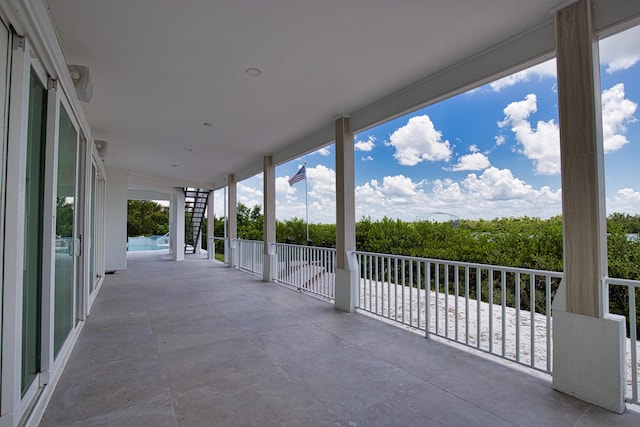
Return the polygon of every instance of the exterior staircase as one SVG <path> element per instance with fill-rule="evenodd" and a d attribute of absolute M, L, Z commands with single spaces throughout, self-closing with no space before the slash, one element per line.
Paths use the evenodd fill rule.
<path fill-rule="evenodd" d="M 208 189 L 194 188 L 184 188 L 185 200 L 185 253 L 196 253 L 198 241 L 201 231 L 210 192 Z"/>

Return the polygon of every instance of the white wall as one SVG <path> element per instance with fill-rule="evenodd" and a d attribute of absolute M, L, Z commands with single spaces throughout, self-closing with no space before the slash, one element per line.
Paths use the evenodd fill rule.
<path fill-rule="evenodd" d="M 122 270 L 127 268 L 126 251 L 127 229 L 128 173 L 126 170 L 111 168 L 105 168 L 106 176 L 106 197 L 105 220 L 105 271 Z"/>

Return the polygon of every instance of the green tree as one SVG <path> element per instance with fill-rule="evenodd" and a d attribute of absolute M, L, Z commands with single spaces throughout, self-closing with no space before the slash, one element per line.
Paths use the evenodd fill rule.
<path fill-rule="evenodd" d="M 56 204 L 56 234 L 60 237 L 72 237 L 73 235 L 74 211 L 74 207 L 72 203 L 67 203 L 64 197 L 58 197 Z"/>
<path fill-rule="evenodd" d="M 166 234 L 169 230 L 169 209 L 153 201 L 147 200 L 129 200 L 127 214 L 127 236 L 140 236 L 161 235 Z"/>

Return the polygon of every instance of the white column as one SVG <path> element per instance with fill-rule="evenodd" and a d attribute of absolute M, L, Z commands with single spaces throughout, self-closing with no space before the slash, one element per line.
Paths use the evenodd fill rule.
<path fill-rule="evenodd" d="M 227 246 L 228 262 L 230 267 L 233 267 L 235 262 L 236 243 L 237 235 L 237 204 L 236 183 L 233 173 L 228 176 L 228 208 L 227 231 Z"/>
<path fill-rule="evenodd" d="M 214 239 L 213 241 L 214 233 L 214 192 L 215 191 L 211 190 L 208 197 L 207 210 L 207 255 L 208 259 L 214 259 L 215 250 Z"/>
<path fill-rule="evenodd" d="M 264 245 L 263 260 L 263 281 L 273 281 L 276 265 L 276 257 L 274 244 L 276 240 L 275 200 L 275 168 L 271 156 L 265 156 L 263 159 L 263 238 Z"/>
<path fill-rule="evenodd" d="M 356 248 L 355 241 L 355 188 L 354 165 L 354 136 L 349 130 L 349 122 L 347 117 L 341 117 L 335 121 L 336 177 L 336 269 L 335 302 L 336 308 L 348 312 L 354 311 L 355 307 L 358 288 L 358 272 L 354 252 Z"/>
<path fill-rule="evenodd" d="M 176 187 L 174 192 L 171 197 L 171 202 L 172 209 L 170 209 L 171 217 L 171 223 L 170 236 L 172 256 L 172 261 L 180 261 L 184 260 L 185 228 L 185 216 L 184 212 L 185 208 L 185 198 L 183 188 Z"/>
<path fill-rule="evenodd" d="M 127 238 L 127 211 L 128 189 L 128 173 L 126 170 L 111 168 L 105 168 L 106 176 L 107 174 L 105 197 L 105 271 L 123 270 L 127 268 L 126 248 Z"/>
<path fill-rule="evenodd" d="M 624 412 L 625 364 L 625 322 L 623 317 L 608 315 L 604 303 L 608 298 L 602 294 L 602 279 L 606 276 L 607 262 L 602 130 L 599 72 L 598 41 L 593 28 L 591 0 L 580 0 L 556 12 L 556 32 L 563 213 L 564 259 L 564 279 L 553 306 L 553 388 L 616 412 Z"/>

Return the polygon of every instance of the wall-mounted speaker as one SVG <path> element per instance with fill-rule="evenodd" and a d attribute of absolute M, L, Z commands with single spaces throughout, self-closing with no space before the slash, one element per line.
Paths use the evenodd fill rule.
<path fill-rule="evenodd" d="M 95 140 L 94 142 L 99 155 L 102 158 L 104 158 L 107 152 L 107 142 L 103 140 Z"/>
<path fill-rule="evenodd" d="M 69 71 L 76 90 L 77 95 L 80 100 L 84 102 L 88 102 L 91 100 L 93 93 L 93 83 L 90 77 L 89 68 L 85 66 L 79 65 L 68 65 Z"/>

